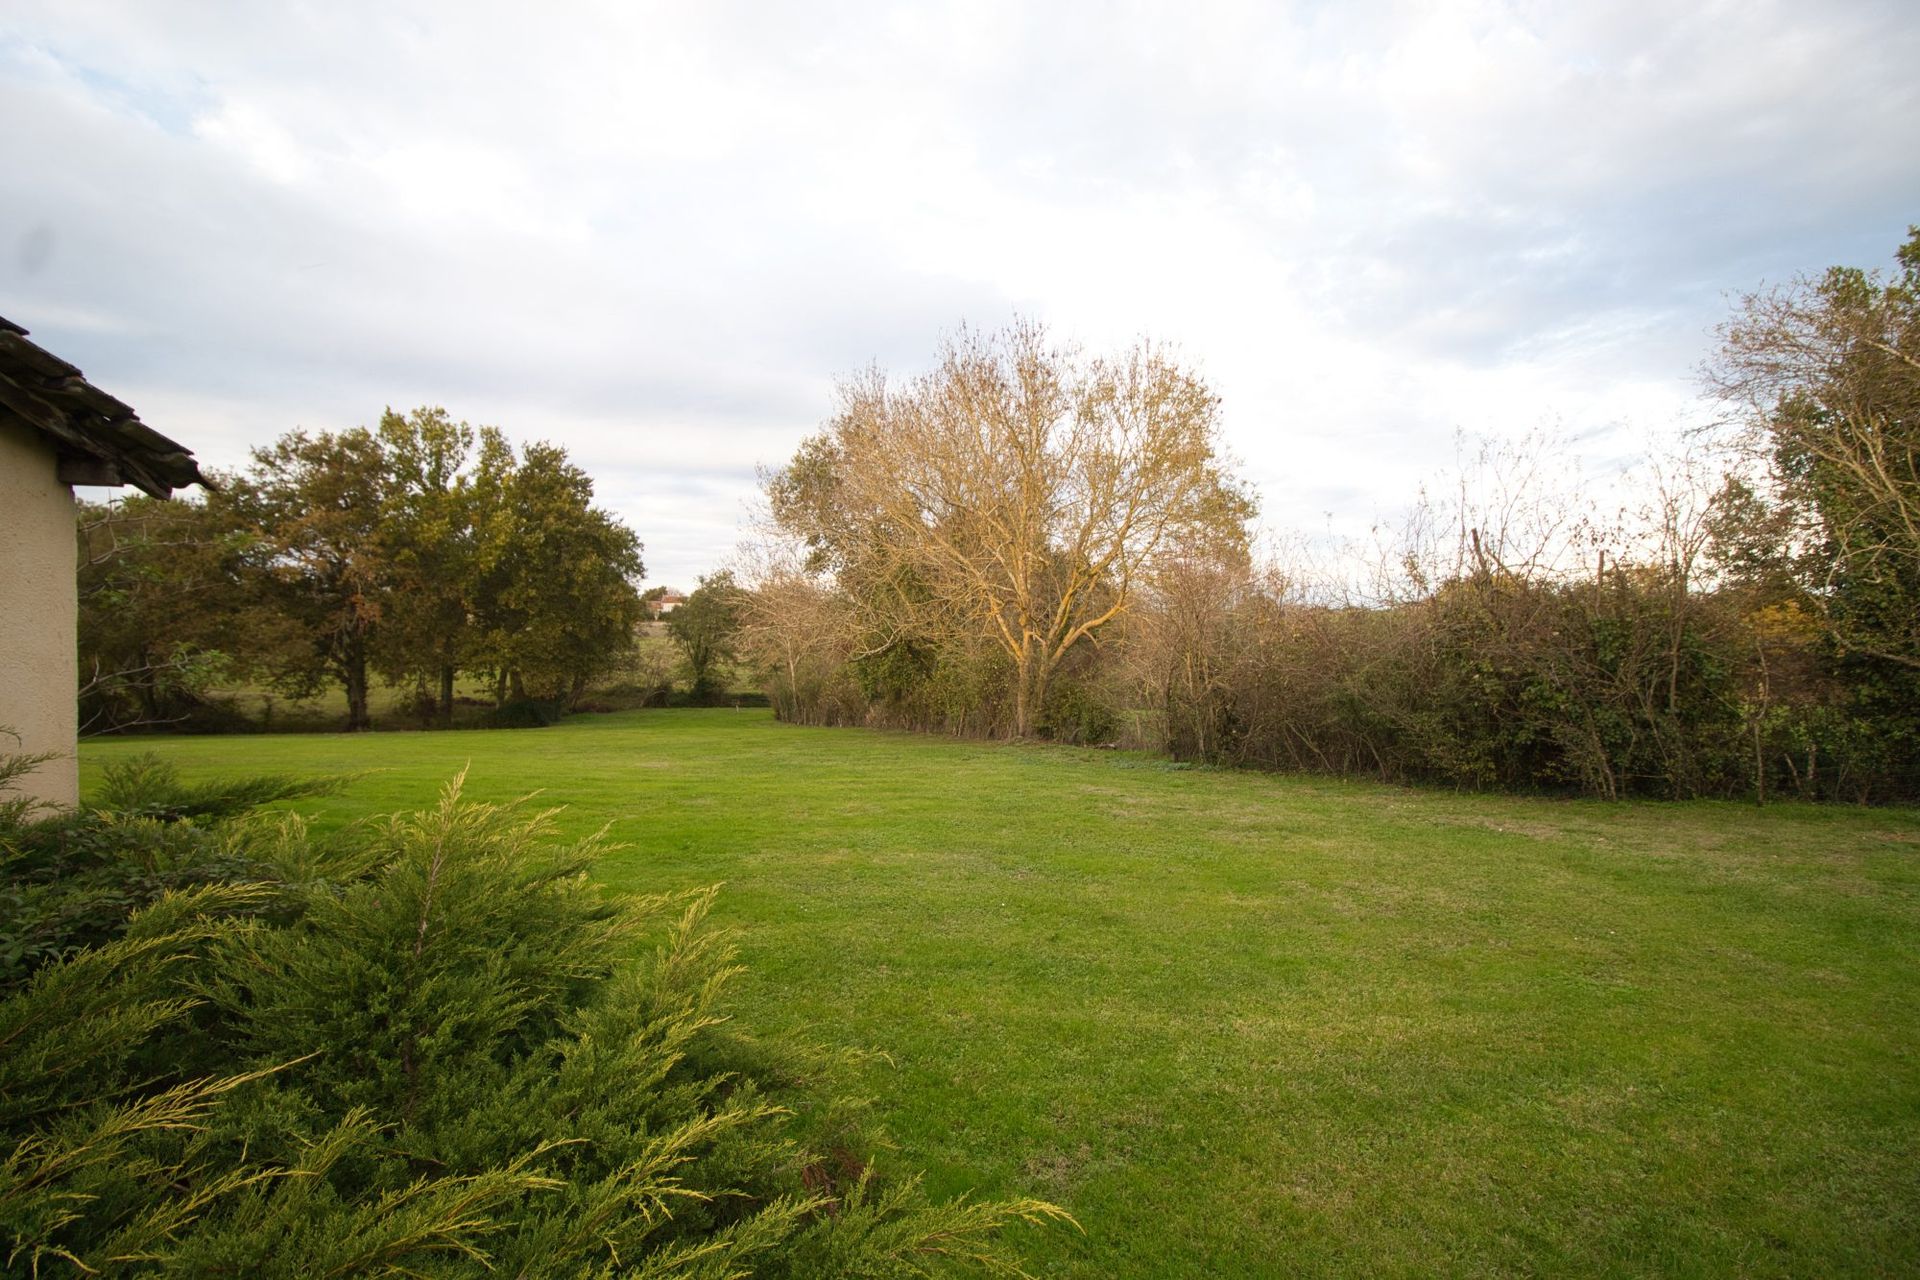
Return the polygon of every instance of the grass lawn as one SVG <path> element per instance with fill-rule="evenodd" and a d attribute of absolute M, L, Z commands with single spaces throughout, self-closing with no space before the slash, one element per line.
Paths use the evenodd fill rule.
<path fill-rule="evenodd" d="M 887 1052 L 864 1081 L 899 1152 L 886 1163 L 924 1167 L 935 1192 L 1032 1193 L 1066 1205 L 1086 1228 L 1031 1235 L 1033 1270 L 1058 1276 L 1879 1275 L 1920 1273 L 1920 813 L 1781 805 L 1626 804 L 1464 796 L 1336 781 L 1187 769 L 1128 754 L 781 726 L 760 710 L 583 716 L 546 730 L 91 742 L 83 765 L 157 749 L 189 774 L 378 769 L 341 796 L 302 805 L 333 820 L 424 805 L 447 776 L 470 762 L 469 795 L 495 800 L 542 788 L 576 830 L 611 822 L 627 848 L 600 868 L 609 886 L 654 889 L 727 881 L 720 916 L 746 928 L 738 1010 L 752 1024 Z"/>

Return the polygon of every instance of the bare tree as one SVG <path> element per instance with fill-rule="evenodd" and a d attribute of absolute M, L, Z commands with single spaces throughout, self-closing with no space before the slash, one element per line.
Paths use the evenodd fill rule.
<path fill-rule="evenodd" d="M 776 715 L 793 723 L 813 719 L 827 723 L 838 721 L 840 708 L 823 705 L 823 695 L 841 676 L 845 663 L 860 639 L 846 594 L 833 589 L 807 570 L 804 553 L 769 524 L 761 530 L 761 539 L 742 548 L 738 574 L 748 587 L 741 599 L 739 642 L 742 655 L 767 680 Z"/>
<path fill-rule="evenodd" d="M 1204 383 L 1159 348 L 1144 342 L 1110 360 L 1051 343 L 1042 325 L 1020 321 L 990 336 L 963 329 L 946 343 L 934 370 L 898 386 L 874 369 L 843 384 L 839 414 L 769 484 L 770 506 L 779 525 L 815 549 L 816 567 L 833 572 L 860 608 L 878 645 L 955 626 L 992 639 L 1013 665 L 1014 734 L 1030 734 L 1056 668 L 1075 646 L 1092 641 L 1129 608 L 1143 575 L 1171 548 L 1242 547 L 1251 501 L 1225 476 L 1218 451 L 1218 400 Z"/>

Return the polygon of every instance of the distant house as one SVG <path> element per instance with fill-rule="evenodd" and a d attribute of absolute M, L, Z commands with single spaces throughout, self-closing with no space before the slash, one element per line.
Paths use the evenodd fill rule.
<path fill-rule="evenodd" d="M 78 802 L 76 687 L 77 683 L 76 512 L 71 485 L 133 486 L 162 499 L 186 484 L 206 484 L 190 451 L 145 426 L 130 407 L 89 384 L 78 369 L 27 340 L 27 330 L 0 318 L 0 728 L 19 736 L 17 742 L 0 736 L 0 751 L 58 755 L 22 780 L 21 791 L 56 805 L 71 806 Z"/>
<path fill-rule="evenodd" d="M 664 618 L 670 614 L 687 600 L 687 596 L 679 591 L 668 588 L 652 602 L 656 617 Z"/>

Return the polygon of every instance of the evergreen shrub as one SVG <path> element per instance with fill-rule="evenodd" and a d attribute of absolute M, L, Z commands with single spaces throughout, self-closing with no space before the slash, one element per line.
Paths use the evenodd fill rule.
<path fill-rule="evenodd" d="M 738 969 L 729 935 L 707 924 L 714 890 L 636 898 L 605 896 L 585 876 L 601 840 L 557 841 L 550 813 L 462 802 L 457 779 L 434 808 L 318 839 L 296 814 L 234 812 L 245 799 L 290 794 L 286 781 L 194 789 L 145 764 L 113 783 L 128 810 L 38 818 L 21 803 L 0 805 L 0 845 L 9 868 L 57 894 L 66 869 L 132 888 L 115 896 L 72 890 L 89 903 L 87 926 L 18 961 L 0 1002 L 0 1262 L 7 1274 L 140 1276 L 915 1277 L 964 1272 L 1022 1275 L 1004 1229 L 1066 1217 L 1040 1201 L 931 1203 L 912 1177 L 882 1176 L 867 1158 L 856 1104 L 827 1085 L 845 1056 L 755 1037 L 728 1018 L 724 997 Z"/>

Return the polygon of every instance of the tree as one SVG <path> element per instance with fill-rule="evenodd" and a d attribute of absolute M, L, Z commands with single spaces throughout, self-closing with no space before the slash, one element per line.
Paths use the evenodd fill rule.
<path fill-rule="evenodd" d="M 643 572 L 638 539 L 619 519 L 592 505 L 593 481 L 555 445 L 531 444 L 519 456 L 497 428 L 474 429 L 437 408 L 419 408 L 404 416 L 387 409 L 377 431 L 293 432 L 253 454 L 253 466 L 198 504 L 132 500 L 114 509 L 84 509 L 81 527 L 82 646 L 89 659 L 90 696 L 103 728 L 177 718 L 212 672 L 260 676 L 301 697 L 337 680 L 347 693 L 349 730 L 368 729 L 371 677 L 438 685 L 434 706 L 441 724 L 451 723 L 455 679 L 460 669 L 492 669 L 505 690 L 568 703 L 630 648 L 641 607 L 633 581 Z"/>
<path fill-rule="evenodd" d="M 456 673 L 472 648 L 470 623 L 474 549 L 471 482 L 466 472 L 476 436 L 466 422 L 453 422 L 443 408 L 419 408 L 403 417 L 389 409 L 382 416 L 378 433 L 389 474 L 380 531 L 393 588 L 380 646 L 380 666 L 389 678 L 436 682 L 435 710 L 440 725 L 451 726 Z"/>
<path fill-rule="evenodd" d="M 851 647 L 852 612 L 844 595 L 807 570 L 803 551 L 768 527 L 763 538 L 744 547 L 742 567 L 751 588 L 743 592 L 739 640 L 743 656 L 765 680 L 776 717 L 790 722 L 838 723 L 838 709 L 824 706 L 829 688 L 846 685 L 844 657 Z"/>
<path fill-rule="evenodd" d="M 134 495 L 112 504 L 81 503 L 78 509 L 78 641 L 80 661 L 80 729 L 83 734 L 175 723 L 189 716 L 208 682 L 228 666 L 235 619 L 244 611 L 235 597 L 215 519 L 207 504 Z"/>
<path fill-rule="evenodd" d="M 1920 557 L 1920 226 L 1898 251 L 1892 275 L 1844 266 L 1746 297 L 1722 334 L 1722 351 L 1710 375 L 1722 393 L 1746 411 L 1748 455 L 1760 464 L 1762 509 L 1772 503 L 1774 524 L 1787 530 L 1789 553 L 1781 559 L 1800 591 L 1799 599 L 1782 601 L 1775 616 L 1787 620 L 1797 609 L 1818 620 L 1832 673 L 1845 689 L 1844 713 L 1808 740 L 1858 764 L 1864 794 L 1876 788 L 1907 795 L 1920 781 Z M 1748 553 L 1746 566 L 1758 572 L 1770 566 Z"/>
<path fill-rule="evenodd" d="M 744 594 L 729 570 L 700 578 L 698 588 L 668 616 L 667 629 L 684 654 L 692 677 L 692 693 L 696 699 L 704 699 L 717 692 L 715 674 L 719 665 L 735 657 L 735 643 L 743 621 Z"/>
<path fill-rule="evenodd" d="M 876 369 L 843 383 L 837 415 L 767 485 L 775 523 L 813 549 L 815 568 L 830 573 L 860 606 L 875 654 L 918 639 L 984 638 L 1004 654 L 1012 669 L 1013 734 L 1030 734 L 1054 673 L 1067 655 L 1122 616 L 1160 557 L 1174 548 L 1243 547 L 1252 500 L 1225 475 L 1218 452 L 1218 401 L 1209 388 L 1162 349 L 1144 342 L 1114 358 L 1088 358 L 1076 349 L 1053 344 L 1038 323 L 1019 322 L 990 336 L 963 329 L 945 343 L 936 368 L 897 387 Z"/>
<path fill-rule="evenodd" d="M 1796 534 L 1802 583 L 1841 649 L 1912 671 L 1920 671 L 1920 226 L 1897 252 L 1898 268 L 1891 278 L 1847 266 L 1743 298 L 1734 319 L 1723 328 L 1720 360 L 1710 375 L 1720 392 L 1746 410 L 1753 443 Z"/>
<path fill-rule="evenodd" d="M 483 429 L 474 477 L 474 607 L 481 635 L 476 654 L 495 668 L 505 692 L 569 703 L 631 648 L 642 608 L 635 580 L 644 574 L 640 543 L 634 532 L 609 513 L 592 505 L 593 481 L 557 446 L 539 443 L 526 446 L 517 462 L 502 435 Z"/>
<path fill-rule="evenodd" d="M 379 438 L 361 427 L 337 433 L 292 431 L 271 446 L 253 451 L 254 471 L 232 487 L 236 511 L 259 533 L 252 559 L 270 608 L 297 629 L 303 640 L 276 667 L 277 682 L 298 692 L 312 692 L 329 678 L 340 680 L 347 696 L 349 732 L 371 728 L 368 700 L 375 639 L 392 597 L 393 579 L 382 529 L 389 487 L 386 453 Z"/>

